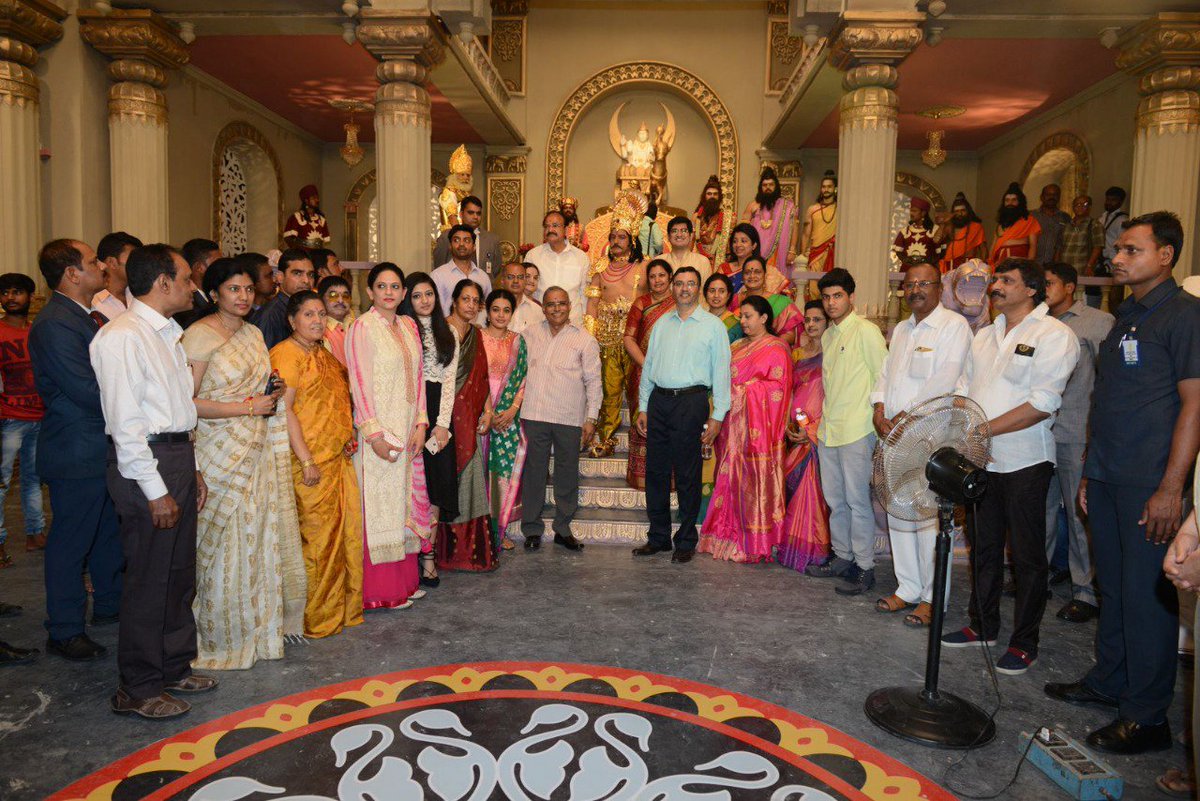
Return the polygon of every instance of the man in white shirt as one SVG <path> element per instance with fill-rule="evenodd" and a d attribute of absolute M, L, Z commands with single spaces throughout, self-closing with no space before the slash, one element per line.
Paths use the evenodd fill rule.
<path fill-rule="evenodd" d="M 526 286 L 525 269 L 521 262 L 511 262 L 503 266 L 500 277 L 502 287 L 511 292 L 516 299 L 516 307 L 510 320 L 509 329 L 518 335 L 523 333 L 529 326 L 538 324 L 544 320 L 544 316 L 541 306 L 525 295 Z"/>
<path fill-rule="evenodd" d="M 1062 394 L 1079 357 L 1079 343 L 1071 329 L 1050 315 L 1045 300 L 1044 268 L 1032 260 L 1011 258 L 996 266 L 990 291 L 992 307 L 1000 312 L 993 324 L 978 331 L 955 392 L 979 403 L 989 420 L 992 462 L 987 467 L 987 491 L 978 505 L 968 511 L 971 571 L 973 580 L 969 626 L 941 637 L 946 647 L 993 645 L 998 639 L 1006 537 L 1011 550 L 1016 590 L 1014 627 L 1006 653 L 996 661 L 996 671 L 1010 675 L 1022 675 L 1037 660 L 1040 622 L 1044 612 L 1049 568 L 1045 548 L 1045 504 L 1056 457 L 1056 448 L 1051 426 L 1062 401 Z"/>
<path fill-rule="evenodd" d="M 126 559 L 118 648 L 119 687 L 110 704 L 115 713 L 161 719 L 184 715 L 191 706 L 171 693 L 196 693 L 215 689 L 218 680 L 192 672 L 190 664 L 198 652 L 192 602 L 195 595 L 195 560 L 197 513 L 205 503 L 207 489 L 196 467 L 193 432 L 197 419 L 191 374 L 181 342 L 182 329 L 170 316 L 192 307 L 189 266 L 178 251 L 160 243 L 136 249 L 130 255 L 126 267 L 133 299 L 128 312 L 102 328 L 90 345 L 90 357 L 99 385 L 106 432 L 110 439 L 107 482 L 117 510 Z"/>
<path fill-rule="evenodd" d="M 107 320 L 111 321 L 125 312 L 132 301 L 132 295 L 128 292 L 125 268 L 127 259 L 132 250 L 143 245 L 140 240 L 125 232 L 119 231 L 106 234 L 97 245 L 97 257 L 105 264 L 106 288 L 97 292 L 92 301 L 92 309 L 101 313 Z"/>
<path fill-rule="evenodd" d="M 880 438 L 886 438 L 901 419 L 918 404 L 935 397 L 953 392 L 971 346 L 972 334 L 965 317 L 940 305 L 940 271 L 930 263 L 908 266 L 901 286 L 913 315 L 899 323 L 893 333 L 888 353 L 871 397 L 874 410 L 873 425 Z M 893 595 L 879 600 L 875 606 L 879 612 L 905 611 L 917 607 L 905 619 L 906 624 L 916 627 L 928 625 L 932 614 L 934 551 L 937 528 L 936 516 L 917 522 L 901 520 L 889 514 L 888 521 L 897 589 Z"/>
<path fill-rule="evenodd" d="M 591 265 L 587 254 L 569 243 L 565 235 L 565 224 L 563 214 L 556 210 L 547 213 L 543 220 L 544 243 L 528 252 L 525 260 L 538 267 L 539 279 L 538 289 L 532 297 L 541 303 L 545 289 L 552 286 L 559 286 L 567 291 L 570 301 L 570 324 L 582 327 L 586 304 L 585 291 L 589 285 L 591 277 Z"/>
<path fill-rule="evenodd" d="M 448 233 L 452 257 L 450 261 L 436 268 L 431 275 L 438 292 L 443 314 L 448 317 L 451 313 L 453 306 L 452 296 L 455 288 L 461 280 L 470 279 L 479 284 L 482 290 L 481 300 L 486 299 L 492 288 L 491 277 L 475 264 L 475 231 L 466 225 L 462 224 L 452 227 Z M 481 324 L 486 318 L 486 312 L 481 309 L 476 322 Z"/>
<path fill-rule="evenodd" d="M 694 250 L 694 230 L 692 221 L 687 216 L 675 216 L 668 224 L 668 238 L 670 249 L 659 256 L 671 265 L 672 274 L 681 267 L 688 266 L 695 268 L 700 273 L 700 285 L 703 286 L 708 277 L 712 274 L 712 265 L 708 258 Z"/>
<path fill-rule="evenodd" d="M 499 278 L 499 271 L 502 265 L 500 238 L 497 234 L 482 228 L 483 205 L 481 200 L 472 194 L 459 201 L 459 215 L 461 223 L 470 227 L 476 234 L 475 262 L 490 276 L 494 274 Z M 435 243 L 433 263 L 438 266 L 447 262 L 451 256 L 449 238 L 449 230 L 441 233 Z"/>

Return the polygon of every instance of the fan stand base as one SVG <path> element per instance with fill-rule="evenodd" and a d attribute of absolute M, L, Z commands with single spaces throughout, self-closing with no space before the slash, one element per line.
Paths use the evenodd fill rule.
<path fill-rule="evenodd" d="M 968 749 L 984 745 L 992 740 L 996 733 L 994 722 L 980 707 L 953 694 L 937 691 L 930 693 L 919 687 L 891 687 L 875 690 L 865 702 L 865 713 L 872 722 L 895 736 L 921 744 L 947 749 Z"/>

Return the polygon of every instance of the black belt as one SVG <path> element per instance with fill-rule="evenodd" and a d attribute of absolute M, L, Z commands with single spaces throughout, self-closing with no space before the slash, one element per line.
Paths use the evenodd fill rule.
<path fill-rule="evenodd" d="M 655 387 L 653 392 L 662 394 L 671 397 L 676 397 L 698 393 L 702 392 L 706 393 L 710 391 L 709 387 L 705 385 L 695 385 L 682 388 L 675 388 Z"/>
<path fill-rule="evenodd" d="M 155 434 L 150 434 L 145 437 L 146 442 L 150 444 L 181 443 L 194 442 L 195 436 L 193 431 L 185 432 L 167 432 Z M 111 436 L 107 438 L 110 444 L 114 444 Z"/>

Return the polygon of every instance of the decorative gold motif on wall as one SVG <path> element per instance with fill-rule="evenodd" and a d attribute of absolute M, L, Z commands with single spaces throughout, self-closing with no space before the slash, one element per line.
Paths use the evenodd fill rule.
<path fill-rule="evenodd" d="M 937 187 L 919 176 L 907 172 L 897 171 L 895 178 L 895 190 L 908 194 L 907 189 L 913 189 L 930 202 L 933 212 L 947 211 L 948 207 L 944 197 Z"/>
<path fill-rule="evenodd" d="M 283 174 L 280 160 L 269 140 L 255 126 L 243 121 L 234 121 L 225 126 L 218 134 L 213 146 L 212 175 L 212 239 L 219 241 L 221 226 L 221 207 L 220 178 L 222 158 L 226 150 L 240 140 L 250 142 L 262 150 L 267 156 L 271 164 L 276 180 L 276 191 L 279 207 L 277 211 L 278 229 L 282 233 L 287 213 L 285 203 Z"/>
<path fill-rule="evenodd" d="M 36 48 L 56 40 L 62 36 L 63 30 L 60 22 L 67 17 L 67 12 L 57 5 L 46 0 L 0 0 L 0 36 L 12 37 Z"/>
<path fill-rule="evenodd" d="M 488 183 L 489 215 L 494 212 L 500 222 L 511 222 L 517 215 L 520 208 L 523 182 L 516 178 L 489 178 Z"/>
<path fill-rule="evenodd" d="M 1087 194 L 1090 174 L 1090 155 L 1085 142 L 1077 135 L 1067 130 L 1050 135 L 1035 147 L 1026 161 L 1020 174 L 1019 183 L 1024 184 L 1035 165 L 1046 153 L 1056 150 L 1068 150 L 1075 156 L 1075 194 Z"/>
<path fill-rule="evenodd" d="M 879 62 L 903 60 L 923 39 L 923 33 L 916 20 L 870 22 L 848 21 L 834 31 L 832 47 L 829 56 L 829 63 L 838 69 L 845 70 L 854 66 L 864 59 Z"/>
<path fill-rule="evenodd" d="M 492 11 L 494 16 L 501 15 L 511 15 L 522 16 L 528 14 L 528 0 L 492 0 L 491 5 Z"/>
<path fill-rule="evenodd" d="M 176 34 L 173 24 L 151 11 L 142 9 L 114 9 L 105 16 L 94 10 L 81 10 L 77 12 L 81 25 L 81 35 L 86 42 L 105 55 L 115 59 L 138 59 L 157 65 L 165 70 L 176 69 L 188 63 L 189 55 L 185 44 Z"/>
<path fill-rule="evenodd" d="M 491 35 L 489 39 L 488 50 L 492 62 L 508 91 L 517 96 L 523 96 L 525 92 L 526 68 L 526 19 L 524 15 L 508 17 L 493 17 Z"/>
<path fill-rule="evenodd" d="M 783 91 L 796 65 L 804 54 L 804 46 L 802 38 L 790 35 L 788 19 L 769 18 L 767 22 L 767 50 L 768 54 L 765 92 L 769 95 L 776 95 Z"/>
<path fill-rule="evenodd" d="M 551 126 L 547 147 L 545 208 L 556 208 L 559 199 L 565 195 L 567 179 L 565 157 L 573 129 L 583 113 L 593 103 L 619 89 L 642 86 L 667 87 L 689 99 L 700 108 L 710 123 L 717 141 L 718 159 L 717 174 L 724 193 L 724 207 L 727 235 L 737 215 L 738 138 L 731 115 L 715 92 L 700 78 L 681 67 L 657 61 L 638 61 L 615 65 L 600 71 L 582 83 L 569 95 L 560 108 Z"/>

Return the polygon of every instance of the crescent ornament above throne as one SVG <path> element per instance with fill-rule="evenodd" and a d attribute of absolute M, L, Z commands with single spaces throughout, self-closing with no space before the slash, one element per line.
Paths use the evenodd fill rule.
<path fill-rule="evenodd" d="M 611 145 L 622 162 L 616 173 L 616 188 L 620 190 L 637 190 L 648 196 L 653 188 L 660 204 L 666 202 L 667 182 L 666 159 L 675 142 L 676 124 L 672 113 L 664 103 L 658 102 L 665 115 L 665 124 L 657 125 L 652 139 L 647 123 L 643 121 L 634 137 L 627 137 L 620 131 L 619 116 L 629 101 L 623 101 L 614 112 L 609 122 L 609 136 Z"/>

